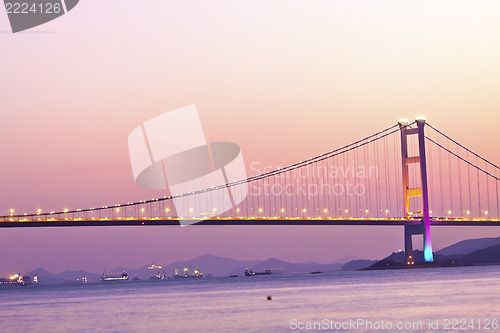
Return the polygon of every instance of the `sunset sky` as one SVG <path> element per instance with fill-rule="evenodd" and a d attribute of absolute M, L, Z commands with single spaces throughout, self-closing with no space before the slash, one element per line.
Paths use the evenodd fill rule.
<path fill-rule="evenodd" d="M 161 113 L 195 103 L 208 141 L 228 141 L 240 144 L 250 177 L 256 173 L 248 167 L 254 161 L 263 166 L 282 166 L 323 153 L 395 124 L 400 118 L 424 115 L 430 123 L 493 162 L 500 163 L 500 19 L 500 1 L 206 1 L 155 1 L 82 0 L 71 12 L 47 24 L 20 33 L 12 34 L 5 9 L 0 9 L 0 110 L 2 129 L 0 133 L 0 215 L 7 215 L 12 208 L 18 213 L 83 208 L 148 199 L 164 192 L 141 189 L 134 183 L 126 141 L 131 130 Z M 135 268 L 151 262 L 164 264 L 208 253 L 238 259 L 264 259 L 271 257 L 297 262 L 310 260 L 325 263 L 350 254 L 362 258 L 380 258 L 403 247 L 403 227 L 159 227 L 36 229 L 0 229 L 0 275 L 42 267 L 55 272 L 73 268 L 98 272 L 120 266 Z M 435 250 L 465 238 L 500 236 L 500 228 L 433 228 L 433 243 Z"/>

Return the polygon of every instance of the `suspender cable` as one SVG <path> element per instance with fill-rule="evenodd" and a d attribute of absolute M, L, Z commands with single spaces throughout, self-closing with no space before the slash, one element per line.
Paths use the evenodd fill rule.
<path fill-rule="evenodd" d="M 380 187 L 378 173 L 377 171 L 376 184 L 376 213 L 375 217 L 378 217 L 378 211 L 380 208 L 380 202 L 379 198 L 380 194 Z M 374 149 L 374 159 L 375 165 L 378 169 L 379 166 L 378 159 L 378 141 L 374 143 L 375 148 Z"/>
<path fill-rule="evenodd" d="M 358 174 L 359 168 L 359 156 L 358 158 L 359 152 L 359 148 L 354 151 L 355 156 L 354 157 L 354 166 L 355 180 L 355 184 L 353 190 L 355 196 L 356 202 L 356 207 L 355 205 L 356 213 L 357 214 L 359 214 L 359 217 L 362 217 L 360 199 L 361 199 L 356 190 L 359 180 Z"/>
<path fill-rule="evenodd" d="M 342 175 L 342 181 L 344 196 L 344 205 L 343 209 L 347 211 L 348 210 L 347 195 L 347 185 L 346 185 L 348 181 L 347 182 L 346 171 L 346 160 L 345 155 L 342 155 L 342 168 L 343 166 Z M 346 217 L 347 217 L 347 213 L 343 215 Z"/>
<path fill-rule="evenodd" d="M 496 196 L 497 212 L 497 217 L 500 217 L 499 201 L 498 190 L 498 181 L 495 181 L 496 192 Z M 495 168 L 495 176 L 497 175 L 497 171 Z"/>
<path fill-rule="evenodd" d="M 442 167 L 442 161 L 441 154 L 442 154 L 441 150 L 438 150 L 438 159 L 440 184 L 440 189 L 441 207 L 440 206 L 441 215 L 444 210 L 444 197 L 443 186 Z M 440 142 L 440 138 L 438 135 L 438 143 Z M 446 216 L 446 215 L 447 214 L 443 215 Z"/>
<path fill-rule="evenodd" d="M 480 183 L 479 171 L 480 170 L 476 169 L 477 181 L 478 193 L 479 211 L 479 217 L 483 216 L 482 215 L 481 200 Z M 478 158 L 476 155 L 476 164 L 478 167 Z"/>
<path fill-rule="evenodd" d="M 287 216 L 291 217 L 292 218 L 294 217 L 293 206 L 293 197 L 288 198 L 290 197 L 289 193 L 294 193 L 293 188 L 292 182 L 286 179 L 291 177 L 289 176 L 290 172 L 286 172 L 284 175 L 283 180 L 284 184 L 283 189 L 285 195 L 285 199 L 286 205 L 285 209 L 287 209 Z M 289 200 L 290 201 L 290 205 L 288 205 Z M 294 196 L 296 195 L 291 194 Z"/>
<path fill-rule="evenodd" d="M 394 166 L 395 171 L 394 176 L 395 174 L 396 194 L 396 198 L 400 198 L 401 197 L 399 194 L 401 190 L 400 188 L 399 181 L 399 177 L 398 164 L 400 167 L 401 163 L 400 164 L 397 157 L 398 156 L 397 152 L 398 142 L 398 136 L 394 134 L 394 157 L 395 161 Z M 400 200 L 396 200 L 396 217 L 399 217 L 400 211 Z"/>
<path fill-rule="evenodd" d="M 314 208 L 313 206 L 314 211 L 314 215 L 318 215 L 319 207 L 319 190 L 318 186 L 319 180 L 319 176 L 318 172 L 319 172 L 318 166 L 319 166 L 321 161 L 317 162 L 316 162 L 312 165 L 313 173 L 313 187 L 316 187 L 313 198 L 313 202 Z"/>
<path fill-rule="evenodd" d="M 273 187 L 274 187 L 273 195 L 275 199 L 275 208 L 274 206 L 276 216 L 281 216 L 283 215 L 281 211 L 281 210 L 283 207 L 282 201 L 281 198 L 281 186 L 278 186 L 278 191 L 276 194 L 276 183 L 280 181 L 280 178 L 282 174 L 277 174 L 279 175 L 274 176 L 274 183 Z"/>
<path fill-rule="evenodd" d="M 254 213 L 258 213 L 257 217 L 260 217 L 260 211 L 261 207 L 260 203 L 261 199 L 260 198 L 263 191 L 259 191 L 257 197 L 257 206 L 255 210 L 254 209 Z M 259 187 L 260 180 L 258 180 L 257 183 L 257 189 L 261 189 L 261 187 Z"/>
<path fill-rule="evenodd" d="M 306 168 L 306 174 L 305 176 L 306 188 L 304 200 L 304 207 L 302 207 L 306 210 L 304 216 L 307 214 L 308 216 L 310 212 L 309 201 L 309 171 L 307 166 Z"/>
<path fill-rule="evenodd" d="M 299 205 L 300 200 L 299 199 L 299 183 L 300 177 L 296 175 L 296 173 L 297 172 L 293 171 L 293 174 L 291 170 L 290 175 L 291 178 L 293 175 L 293 182 L 294 180 L 293 186 L 295 190 L 294 193 L 295 193 L 294 198 L 295 196 L 295 205 L 294 210 L 297 212 L 296 217 L 299 217 L 299 213 L 298 210 L 300 206 Z"/>
<path fill-rule="evenodd" d="M 347 169 L 345 170 L 347 179 L 346 182 L 346 189 L 348 201 L 349 216 L 353 217 L 356 216 L 355 213 L 352 208 L 352 201 L 351 199 L 352 195 L 350 187 L 349 189 L 350 181 L 351 176 L 352 178 L 351 171 L 351 165 L 349 157 L 349 150 L 346 154 L 346 160 L 345 165 L 346 163 Z"/>
<path fill-rule="evenodd" d="M 460 212 L 459 217 L 463 217 L 463 206 L 462 187 L 462 175 L 460 166 L 461 162 L 460 160 L 457 161 L 458 167 L 458 172 L 459 188 L 460 206 Z M 456 151 L 458 155 L 458 145 L 456 145 Z"/>
<path fill-rule="evenodd" d="M 272 197 L 271 184 L 271 180 L 273 180 L 274 176 L 272 176 L 268 178 L 268 189 L 266 197 L 266 201 L 268 206 L 267 209 L 265 207 L 264 212 L 266 217 L 271 217 L 273 216 L 272 211 L 272 202 L 273 198 Z"/>
<path fill-rule="evenodd" d="M 323 173 L 321 178 L 321 182 L 320 186 L 321 190 L 320 192 L 322 196 L 323 205 L 323 209 L 327 209 L 326 198 L 327 196 L 325 192 L 325 187 L 329 192 L 328 186 L 326 186 L 326 182 L 328 171 L 327 164 L 327 160 L 326 160 L 322 162 L 323 166 L 323 169 L 322 167 Z M 325 216 L 326 218 L 326 213 Z"/>
<path fill-rule="evenodd" d="M 451 170 L 452 170 L 451 158 L 451 154 L 448 154 L 448 161 L 449 169 L 448 167 L 449 181 L 450 200 L 451 211 L 453 212 L 453 217 L 455 213 L 454 208 L 453 202 L 454 203 L 453 197 L 452 180 L 452 174 Z M 448 149 L 450 149 L 449 145 L 450 143 L 449 139 L 447 142 Z"/>
<path fill-rule="evenodd" d="M 487 198 L 487 205 L 486 210 L 487 208 L 487 213 L 485 214 L 490 214 L 490 197 L 489 186 L 490 178 L 486 176 L 485 179 L 486 179 L 487 195 L 486 200 Z M 488 171 L 488 164 L 486 164 L 485 169 L 487 173 Z"/>
<path fill-rule="evenodd" d="M 338 170 L 337 166 L 335 162 L 336 157 L 335 156 L 332 158 L 330 158 L 332 166 L 332 176 L 333 176 L 331 180 L 332 182 L 332 192 L 333 198 L 332 196 L 333 210 L 334 210 L 336 215 L 335 216 L 339 217 L 341 216 L 340 211 L 338 208 L 337 201 L 337 196 L 338 198 L 336 184 L 338 176 Z"/>
<path fill-rule="evenodd" d="M 279 179 L 279 180 L 280 200 L 285 211 L 284 217 L 289 217 L 290 212 L 289 211 L 287 205 L 288 207 L 288 199 L 286 191 L 286 180 L 285 182 L 286 173 L 282 174 L 280 174 Z"/>
<path fill-rule="evenodd" d="M 366 170 L 371 170 L 370 169 L 370 165 L 369 158 L 368 149 L 365 145 L 364 149 L 365 157 L 366 168 L 365 170 L 366 192 L 367 192 L 366 197 L 366 206 L 370 213 L 371 215 L 371 204 L 372 202 L 371 197 L 371 193 L 370 189 L 371 185 L 371 180 L 369 171 L 366 174 Z"/>
<path fill-rule="evenodd" d="M 328 159 L 326 160 L 327 164 L 327 172 L 328 196 L 328 202 L 327 207 L 329 211 L 330 216 L 336 216 L 331 213 L 332 212 L 332 208 L 330 198 L 331 193 L 334 189 L 330 185 L 330 174 L 332 171 L 330 168 L 330 159 Z"/>
<path fill-rule="evenodd" d="M 486 178 L 486 208 L 487 210 L 485 214 L 490 214 L 490 180 L 486 175 L 485 180 Z M 487 173 L 488 171 L 488 165 L 487 163 L 485 169 Z"/>
<path fill-rule="evenodd" d="M 388 163 L 389 155 L 388 157 L 387 137 L 385 137 L 384 140 L 384 153 L 385 159 L 384 157 L 385 167 L 385 173 L 386 193 L 386 208 L 384 209 L 388 210 L 390 209 L 389 205 L 390 199 L 389 179 Z M 387 216 L 387 214 L 384 215 Z"/>
<path fill-rule="evenodd" d="M 469 152 L 466 152 L 466 157 L 468 162 L 468 176 L 469 194 L 469 212 L 473 211 L 472 210 L 472 204 L 471 187 L 470 170 L 470 164 L 468 154 L 469 156 Z"/>
<path fill-rule="evenodd" d="M 310 197 L 309 195 L 308 197 L 308 201 L 311 196 L 312 196 L 312 202 L 308 203 L 313 205 L 311 209 L 310 214 L 312 213 L 312 217 L 314 217 L 316 208 L 315 209 L 316 201 L 316 195 L 313 190 L 315 183 L 315 168 L 316 164 L 315 163 L 311 165 L 312 172 L 311 170 L 311 180 L 310 184 L 311 188 L 310 187 L 311 193 Z"/>

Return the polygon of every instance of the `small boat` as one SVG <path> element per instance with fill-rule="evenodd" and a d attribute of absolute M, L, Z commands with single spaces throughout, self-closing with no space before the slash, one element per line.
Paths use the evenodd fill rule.
<path fill-rule="evenodd" d="M 324 272 L 318 271 L 315 271 L 311 272 L 311 274 L 321 274 Z"/>

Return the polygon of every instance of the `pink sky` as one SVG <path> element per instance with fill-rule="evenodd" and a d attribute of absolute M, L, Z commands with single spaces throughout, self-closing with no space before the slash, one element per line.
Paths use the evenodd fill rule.
<path fill-rule="evenodd" d="M 0 154 L 0 216 L 13 208 L 19 213 L 89 207 L 151 198 L 160 192 L 140 189 L 134 183 L 127 148 L 127 136 L 136 126 L 161 113 L 190 104 L 196 104 L 208 141 L 231 141 L 241 145 L 247 166 L 256 161 L 264 165 L 280 166 L 328 151 L 396 123 L 399 118 L 425 115 L 429 122 L 494 162 L 498 163 L 500 109 L 500 3 L 493 1 L 313 1 L 151 1 L 144 3 L 84 0 L 67 15 L 24 33 L 11 34 L 6 12 L 0 9 L 0 111 L 2 123 Z M 403 247 L 402 228 L 393 227 L 179 228 L 139 228 L 0 230 L 0 276 L 41 266 L 54 271 L 66 269 L 85 269 L 96 271 L 121 265 L 136 267 L 152 261 L 167 263 L 207 253 L 243 259 L 263 259 L 273 256 L 284 260 L 329 262 L 349 254 L 364 258 L 378 258 Z M 500 228 L 434 228 L 433 241 L 435 250 L 465 238 L 500 235 Z"/>

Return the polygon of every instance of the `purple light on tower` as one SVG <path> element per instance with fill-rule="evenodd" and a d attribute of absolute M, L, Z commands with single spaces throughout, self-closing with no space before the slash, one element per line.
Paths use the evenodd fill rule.
<path fill-rule="evenodd" d="M 424 130 L 425 122 L 425 118 L 421 117 L 417 117 L 416 121 L 418 128 L 419 153 L 420 159 L 421 183 L 423 207 L 422 211 L 424 232 L 423 234 L 424 250 L 424 260 L 427 262 L 433 262 L 433 256 L 431 239 L 430 228 L 430 220 L 429 207 L 428 194 L 427 171 L 426 164 L 425 141 L 425 135 Z"/>

